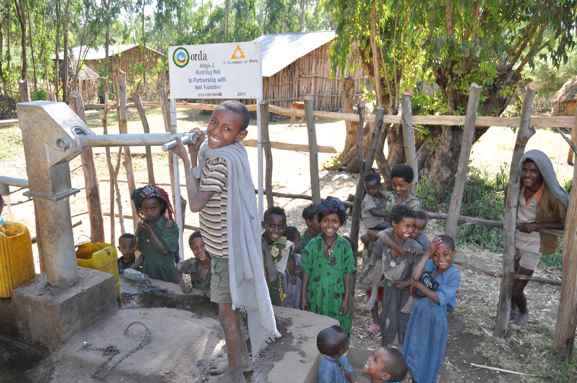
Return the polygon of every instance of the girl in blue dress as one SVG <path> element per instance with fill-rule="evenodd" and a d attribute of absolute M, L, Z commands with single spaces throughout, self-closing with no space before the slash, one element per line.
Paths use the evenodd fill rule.
<path fill-rule="evenodd" d="M 404 342 L 403 352 L 414 382 L 419 383 L 436 383 L 439 371 L 442 365 L 446 350 L 448 335 L 448 326 L 447 315 L 456 307 L 456 297 L 460 282 L 460 271 L 452 265 L 455 249 L 454 241 L 451 237 L 442 235 L 434 239 L 429 249 L 415 267 L 411 287 L 419 297 L 413 307 Z"/>

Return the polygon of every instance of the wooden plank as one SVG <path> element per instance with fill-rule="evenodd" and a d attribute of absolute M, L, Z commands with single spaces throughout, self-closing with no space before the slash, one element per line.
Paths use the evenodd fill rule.
<path fill-rule="evenodd" d="M 511 307 L 511 297 L 514 278 L 515 238 L 517 222 L 517 211 L 520 189 L 520 168 L 519 164 L 524 153 L 527 142 L 536 133 L 531 124 L 531 114 L 535 92 L 531 87 L 527 87 L 525 99 L 523 104 L 521 124 L 518 130 L 510 168 L 509 184 L 507 193 L 504 218 L 505 250 L 503 256 L 503 276 L 501 280 L 499 300 L 494 335 L 498 337 L 503 337 L 507 336 Z"/>
<path fill-rule="evenodd" d="M 419 172 L 416 152 L 414 128 L 412 121 L 412 114 L 411 95 L 408 93 L 404 93 L 402 100 L 401 111 L 404 152 L 406 163 L 413 169 L 414 175 L 414 180 L 412 186 L 413 193 L 416 193 L 416 186 L 418 182 Z"/>
<path fill-rule="evenodd" d="M 260 117 L 262 141 L 265 163 L 265 190 L 267 202 L 267 207 L 270 208 L 274 206 L 274 199 L 272 193 L 272 183 L 273 161 L 269 130 L 269 118 L 268 103 L 264 102 L 260 104 Z"/>
<path fill-rule="evenodd" d="M 92 147 L 83 147 L 81 154 L 81 160 L 84 178 L 87 207 L 90 223 L 90 238 L 92 242 L 105 242 L 104 231 L 104 224 L 101 209 L 101 205 L 97 174 L 94 162 Z M 71 92 L 70 105 L 73 111 L 85 122 L 85 116 L 82 98 L 78 91 Z"/>
<path fill-rule="evenodd" d="M 302 144 L 296 144 L 281 142 L 273 141 L 269 141 L 272 149 L 292 151 L 309 153 L 309 146 Z M 327 146 L 317 145 L 319 153 L 336 154 L 337 150 L 331 146 Z M 258 142 L 254 139 L 246 139 L 241 142 L 246 147 L 256 147 Z"/>
<path fill-rule="evenodd" d="M 143 126 L 144 133 L 149 135 L 150 129 L 143 105 L 138 91 L 134 93 L 133 98 L 135 104 L 140 118 Z M 147 165 L 148 183 L 150 184 L 155 184 L 154 169 L 153 163 L 152 156 L 151 146 L 145 146 L 146 158 Z"/>
<path fill-rule="evenodd" d="M 318 147 L 316 139 L 315 123 L 314 108 L 314 100 L 312 96 L 307 96 L 305 99 L 305 111 L 309 146 L 310 160 L 309 159 L 310 169 L 311 190 L 314 203 L 320 203 L 321 199 L 319 174 L 318 155 Z"/>
<path fill-rule="evenodd" d="M 118 97 L 118 119 L 119 131 L 122 135 L 128 133 L 127 122 L 128 113 L 127 106 L 127 102 L 126 73 L 120 70 L 117 75 Z M 123 163 L 127 176 L 129 190 L 130 196 L 135 191 L 135 180 L 130 149 L 130 146 L 124 146 L 123 151 L 124 159 Z M 134 230 L 136 229 L 138 221 L 138 214 L 133 202 L 131 202 Z"/>
<path fill-rule="evenodd" d="M 455 240 L 457 235 L 458 219 L 460 214 L 465 184 L 469 168 L 469 162 L 470 154 L 474 139 L 475 129 L 475 122 L 481 91 L 481 87 L 474 83 L 470 87 L 467 107 L 466 112 L 466 120 L 462 138 L 457 170 L 455 177 L 455 181 L 453 190 L 451 197 L 448 211 L 449 213 L 445 230 L 445 234 L 449 236 Z"/>
<path fill-rule="evenodd" d="M 569 359 L 572 354 L 575 340 L 577 321 L 577 210 L 577 165 L 573 164 L 573 172 L 572 187 L 565 222 L 565 232 L 563 248 L 563 269 L 561 290 L 558 315 L 555 329 L 554 344 L 554 348 L 563 359 Z M 573 132 L 577 132 L 574 128 L 572 132 L 572 143 L 576 136 Z M 577 124 L 577 113 L 576 115 L 576 126 Z"/>

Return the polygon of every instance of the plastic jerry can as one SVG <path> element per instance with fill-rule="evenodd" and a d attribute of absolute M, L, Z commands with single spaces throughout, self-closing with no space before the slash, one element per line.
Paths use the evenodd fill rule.
<path fill-rule="evenodd" d="M 29 232 L 25 225 L 18 223 L 8 221 L 0 226 L 0 298 L 10 298 L 14 289 L 19 286 L 31 281 L 35 278 L 32 244 Z"/>
<path fill-rule="evenodd" d="M 120 295 L 120 280 L 117 261 L 117 253 L 116 249 L 113 245 L 105 243 L 99 243 L 89 242 L 78 245 L 77 248 L 76 255 L 78 266 L 97 270 L 109 273 L 114 276 L 117 291 Z"/>

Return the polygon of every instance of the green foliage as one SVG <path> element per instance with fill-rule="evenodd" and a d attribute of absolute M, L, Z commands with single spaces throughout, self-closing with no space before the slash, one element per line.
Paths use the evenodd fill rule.
<path fill-rule="evenodd" d="M 496 175 L 490 176 L 484 171 L 470 167 L 469 176 L 465 185 L 461 215 L 477 217 L 494 220 L 502 220 L 504 211 L 505 193 L 508 182 L 507 169 L 503 166 Z M 458 243 L 479 246 L 494 251 L 503 251 L 503 234 L 501 228 L 491 228 L 480 225 L 474 225 L 460 224 L 457 239 Z M 417 191 L 417 196 L 421 199 L 426 210 L 437 211 L 446 211 L 450 198 L 451 188 L 438 189 L 432 181 L 426 177 L 419 180 Z"/>
<path fill-rule="evenodd" d="M 48 100 L 48 92 L 44 89 L 39 89 L 41 88 L 34 90 L 31 93 L 31 97 L 32 101 L 43 100 Z"/>

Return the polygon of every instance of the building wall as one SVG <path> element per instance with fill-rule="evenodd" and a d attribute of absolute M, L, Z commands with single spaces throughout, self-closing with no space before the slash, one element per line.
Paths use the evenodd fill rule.
<path fill-rule="evenodd" d="M 340 72 L 331 73 L 331 65 L 329 51 L 331 43 L 327 43 L 299 59 L 273 76 L 263 79 L 263 92 L 265 100 L 276 105 L 288 107 L 292 101 L 302 101 L 306 95 L 313 95 L 315 99 L 315 110 L 330 111 L 340 111 L 342 101 L 342 84 L 344 77 Z M 355 91 L 359 92 L 362 76 L 361 72 L 354 75 L 355 81 Z"/>

